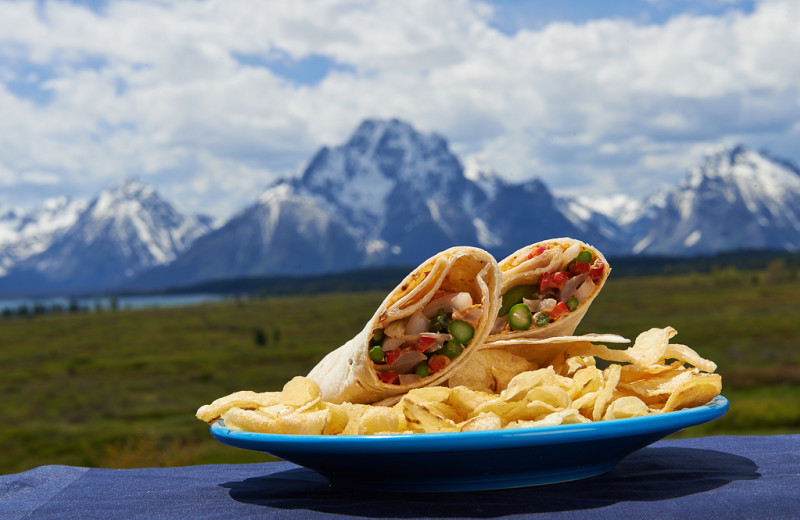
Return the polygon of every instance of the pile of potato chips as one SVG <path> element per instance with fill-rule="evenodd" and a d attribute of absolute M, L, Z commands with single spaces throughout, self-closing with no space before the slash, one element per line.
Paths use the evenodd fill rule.
<path fill-rule="evenodd" d="M 486 370 L 476 363 L 476 377 L 463 377 L 464 384 L 418 388 L 407 392 L 395 402 L 376 405 L 327 403 L 321 400 L 318 385 L 306 377 L 296 377 L 287 383 L 282 391 L 261 393 L 241 391 L 219 399 L 197 410 L 197 418 L 210 423 L 222 418 L 227 428 L 265 433 L 346 435 L 451 432 L 546 426 L 635 417 L 671 411 L 705 404 L 721 393 L 721 379 L 714 363 L 701 357 L 689 347 L 668 342 L 677 332 L 669 327 L 662 329 L 651 329 L 639 335 L 631 348 L 614 349 L 587 341 L 568 342 L 547 365 L 541 368 L 535 367 L 519 356 L 501 351 L 502 363 L 500 372 L 492 374 L 494 390 L 481 382 Z M 601 369 L 597 362 L 608 366 Z"/>

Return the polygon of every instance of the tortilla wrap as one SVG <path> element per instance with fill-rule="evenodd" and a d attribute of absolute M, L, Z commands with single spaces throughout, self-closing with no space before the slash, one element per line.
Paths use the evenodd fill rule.
<path fill-rule="evenodd" d="M 540 300 L 555 300 L 562 305 L 572 296 L 578 297 L 579 303 L 576 309 L 565 313 L 543 326 L 537 326 L 535 322 L 536 314 L 534 309 L 534 322 L 528 330 L 513 330 L 501 317 L 484 344 L 485 348 L 492 348 L 495 343 L 513 340 L 524 340 L 571 336 L 605 283 L 611 270 L 607 261 L 600 251 L 590 245 L 575 239 L 567 238 L 556 238 L 524 246 L 498 263 L 502 274 L 501 297 L 513 289 L 525 286 L 534 287 L 535 294 L 527 296 L 526 302 Z M 569 278 L 559 289 L 540 290 L 545 275 L 551 277 L 557 273 L 562 273 Z M 591 261 L 588 267 L 583 262 L 578 270 L 573 262 L 581 251 L 588 251 L 591 255 Z M 501 303 L 501 311 L 507 304 L 505 298 Z"/>
<path fill-rule="evenodd" d="M 329 353 L 307 375 L 320 386 L 322 400 L 334 403 L 372 403 L 393 396 L 405 393 L 414 388 L 436 385 L 448 379 L 451 373 L 467 362 L 473 353 L 486 339 L 493 325 L 498 312 L 501 276 L 496 260 L 487 251 L 472 247 L 453 247 L 431 257 L 410 273 L 384 300 L 359 334 L 337 349 Z M 453 358 L 444 368 L 414 382 L 405 384 L 387 383 L 379 378 L 375 363 L 369 356 L 370 344 L 377 329 L 385 329 L 394 322 L 407 319 L 426 308 L 433 298 L 444 292 L 469 293 L 474 305 L 481 305 L 480 317 L 475 324 L 472 339 L 465 345 L 461 354 Z"/>

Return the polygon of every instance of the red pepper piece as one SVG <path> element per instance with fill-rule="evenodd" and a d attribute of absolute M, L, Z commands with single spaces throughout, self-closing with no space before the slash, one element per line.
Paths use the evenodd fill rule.
<path fill-rule="evenodd" d="M 435 343 L 436 343 L 436 339 L 432 337 L 426 336 L 420 336 L 420 337 L 414 348 L 419 352 L 423 352 Z"/>
<path fill-rule="evenodd" d="M 395 382 L 399 380 L 399 376 L 395 372 L 391 371 L 385 372 L 378 372 L 377 374 L 380 379 L 384 382 L 389 384 L 393 384 Z"/>
<path fill-rule="evenodd" d="M 556 320 L 564 314 L 569 313 L 569 309 L 565 302 L 559 302 L 552 310 L 547 313 L 551 318 L 552 320 Z"/>
<path fill-rule="evenodd" d="M 545 272 L 540 281 L 540 292 L 550 288 L 560 288 L 570 279 L 570 274 L 565 271 L 559 271 L 554 273 Z"/>
<path fill-rule="evenodd" d="M 594 281 L 601 279 L 603 275 L 605 270 L 605 266 L 603 262 L 598 259 L 592 265 L 589 274 L 590 278 Z"/>
<path fill-rule="evenodd" d="M 402 349 L 396 349 L 385 352 L 384 360 L 388 365 L 392 365 L 402 353 Z"/>
<path fill-rule="evenodd" d="M 591 266 L 590 262 L 576 262 L 571 263 L 569 272 L 575 275 L 590 272 Z"/>
<path fill-rule="evenodd" d="M 531 259 L 542 254 L 547 248 L 546 246 L 538 246 L 536 249 L 528 254 L 528 259 Z"/>
<path fill-rule="evenodd" d="M 430 373 L 434 373 L 446 367 L 450 362 L 450 358 L 444 355 L 435 355 L 430 358 L 428 362 L 428 366 L 430 370 Z"/>

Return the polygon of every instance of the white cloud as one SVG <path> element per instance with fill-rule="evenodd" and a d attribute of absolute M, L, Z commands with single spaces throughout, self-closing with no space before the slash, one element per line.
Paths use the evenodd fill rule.
<path fill-rule="evenodd" d="M 675 17 L 662 25 L 643 25 L 623 20 L 601 20 L 579 25 L 560 23 L 508 35 L 491 28 L 489 7 L 466 1 L 369 2 L 365 1 L 261 2 L 254 0 L 143 2 L 111 1 L 102 15 L 64 2 L 0 2 L 0 64 L 0 98 L 0 159 L 5 184 L 51 182 L 57 175 L 65 185 L 83 185 L 88 193 L 128 175 L 140 175 L 176 200 L 183 209 L 211 211 L 222 217 L 249 202 L 274 176 L 298 169 L 320 145 L 338 145 L 364 117 L 402 117 L 424 131 L 438 131 L 450 139 L 455 150 L 513 178 L 540 176 L 554 188 L 580 195 L 590 191 L 643 191 L 682 176 L 700 146 L 736 139 L 800 160 L 795 147 L 800 117 L 800 36 L 793 21 L 800 18 L 800 4 L 786 0 L 765 0 L 750 14 Z M 298 84 L 264 67 L 241 62 L 236 55 L 301 58 L 323 55 L 346 67 L 311 85 Z M 46 104 L 19 97 L 19 84 L 32 84 L 51 95 Z"/>

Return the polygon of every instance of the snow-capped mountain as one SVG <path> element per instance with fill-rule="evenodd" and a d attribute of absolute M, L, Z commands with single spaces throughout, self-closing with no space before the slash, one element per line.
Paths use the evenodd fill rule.
<path fill-rule="evenodd" d="M 451 152 L 445 139 L 435 134 L 423 135 L 404 122 L 395 119 L 390 121 L 376 120 L 364 121 L 345 144 L 332 148 L 325 147 L 318 152 L 300 177 L 287 181 L 293 192 L 316 201 L 317 205 L 328 212 L 339 216 L 353 235 L 360 239 L 363 248 L 368 254 L 367 263 L 394 264 L 415 263 L 452 244 L 461 243 L 476 244 L 478 239 L 471 217 L 477 206 L 484 202 L 486 195 L 464 177 L 463 168 L 457 157 Z"/>
<path fill-rule="evenodd" d="M 0 279 L 0 289 L 7 291 L 21 290 L 30 291 L 53 290 L 89 290 L 116 285 L 145 269 L 172 261 L 198 237 L 207 233 L 210 226 L 209 218 L 184 216 L 154 190 L 134 178 L 120 185 L 106 189 L 88 203 L 73 224 L 55 236 L 45 249 L 13 265 L 4 278 Z"/>
<path fill-rule="evenodd" d="M 487 249 L 499 256 L 504 256 L 528 242 L 560 235 L 599 237 L 594 225 L 562 214 L 555 198 L 539 179 L 519 183 L 509 182 L 492 172 L 472 169 L 468 176 L 461 161 L 450 151 L 447 141 L 437 134 L 423 135 L 406 122 L 392 120 L 365 120 L 344 145 L 320 149 L 301 176 L 284 181 L 293 193 L 311 200 L 329 213 L 339 216 L 352 235 L 360 240 L 367 264 L 416 264 L 428 256 L 454 245 L 476 245 Z"/>
<path fill-rule="evenodd" d="M 365 256 L 359 240 L 351 234 L 336 214 L 321 209 L 313 199 L 295 194 L 287 183 L 281 182 L 266 190 L 255 203 L 236 214 L 222 226 L 201 237 L 172 263 L 145 272 L 132 281 L 132 286 L 144 288 L 185 285 L 210 280 L 238 277 L 272 275 L 291 275 L 338 271 L 363 266 Z"/>
<path fill-rule="evenodd" d="M 415 265 L 439 251 L 455 245 L 478 245 L 501 257 L 530 242 L 565 235 L 611 243 L 588 222 L 561 213 L 557 200 L 540 180 L 512 184 L 489 172 L 473 172 L 472 178 L 466 177 L 461 162 L 449 149 L 446 140 L 436 134 L 424 135 L 400 120 L 366 120 L 343 145 L 320 149 L 299 176 L 278 180 L 263 193 L 256 203 L 236 215 L 225 225 L 199 240 L 173 263 L 143 274 L 135 282 L 152 287 L 166 282 L 188 284 L 213 278 L 279 274 L 304 274 L 339 271 L 368 266 Z"/>
<path fill-rule="evenodd" d="M 558 203 L 564 213 L 574 215 L 578 220 L 588 224 L 593 224 L 595 229 L 608 240 L 608 244 L 603 244 L 602 240 L 596 243 L 605 245 L 609 253 L 618 256 L 633 254 L 632 247 L 649 230 L 661 209 L 665 206 L 670 188 L 663 186 L 641 200 L 625 194 L 617 194 L 605 197 L 558 197 Z"/>
<path fill-rule="evenodd" d="M 739 146 L 710 153 L 677 187 L 664 187 L 642 200 L 624 196 L 586 199 L 555 196 L 539 178 L 515 183 L 472 163 L 465 167 L 439 134 L 422 134 L 405 122 L 394 120 L 365 120 L 343 145 L 321 148 L 298 175 L 275 181 L 251 204 L 214 230 L 208 218 L 184 216 L 151 188 L 135 180 L 104 190 L 89 202 L 55 200 L 36 210 L 0 213 L 0 294 L 108 289 L 118 287 L 157 288 L 246 276 L 319 274 L 371 266 L 415 265 L 434 253 L 454 245 L 478 245 L 500 258 L 527 244 L 559 236 L 571 236 L 593 244 L 609 256 L 664 254 L 682 256 L 740 249 L 800 250 L 800 170 L 790 163 Z"/>
<path fill-rule="evenodd" d="M 0 213 L 0 276 L 4 275 L 16 264 L 32 256 L 45 250 L 55 238 L 68 229 L 76 222 L 80 214 L 87 207 L 87 202 L 66 197 L 59 197 L 46 200 L 40 207 L 29 209 L 12 208 Z"/>
<path fill-rule="evenodd" d="M 687 198 L 688 187 L 705 185 L 695 180 L 672 190 L 662 188 L 642 201 L 620 197 L 607 201 L 591 201 L 554 196 L 542 181 L 509 182 L 493 172 L 470 166 L 468 172 L 440 136 L 420 134 L 405 122 L 366 120 L 345 144 L 321 149 L 298 176 L 277 181 L 263 193 L 256 203 L 236 215 L 224 226 L 200 239 L 174 262 L 144 274 L 134 281 L 149 286 L 196 283 L 211 278 L 332 272 L 374 265 L 415 265 L 437 251 L 458 244 L 481 246 L 500 258 L 526 244 L 558 236 L 570 236 L 588 241 L 610 256 L 632 255 L 633 247 L 652 234 L 664 234 L 672 224 L 666 219 L 679 191 Z M 767 170 L 769 179 L 779 174 L 768 168 L 779 168 L 783 177 L 785 166 L 756 153 L 750 160 L 754 165 L 749 174 L 760 178 Z M 688 246 L 651 250 L 655 254 L 693 254 Z M 722 234 L 725 222 L 738 222 L 729 214 L 709 219 L 721 225 L 715 233 Z M 717 182 L 710 194 L 694 196 L 707 199 L 723 186 Z M 719 157 L 738 157 L 742 152 L 729 151 Z M 788 209 L 778 210 L 775 202 L 771 207 L 775 213 L 787 214 Z M 753 217 L 743 214 L 737 220 L 744 222 Z M 731 209 L 721 205 L 715 211 L 727 211 Z"/>
<path fill-rule="evenodd" d="M 647 230 L 636 239 L 632 249 L 635 254 L 655 254 L 688 255 L 747 249 L 771 249 L 795 251 L 800 250 L 800 170 L 791 164 L 741 146 L 737 146 L 709 154 L 700 165 L 690 170 L 686 179 L 667 195 L 662 206 L 654 208 L 654 216 Z"/>

